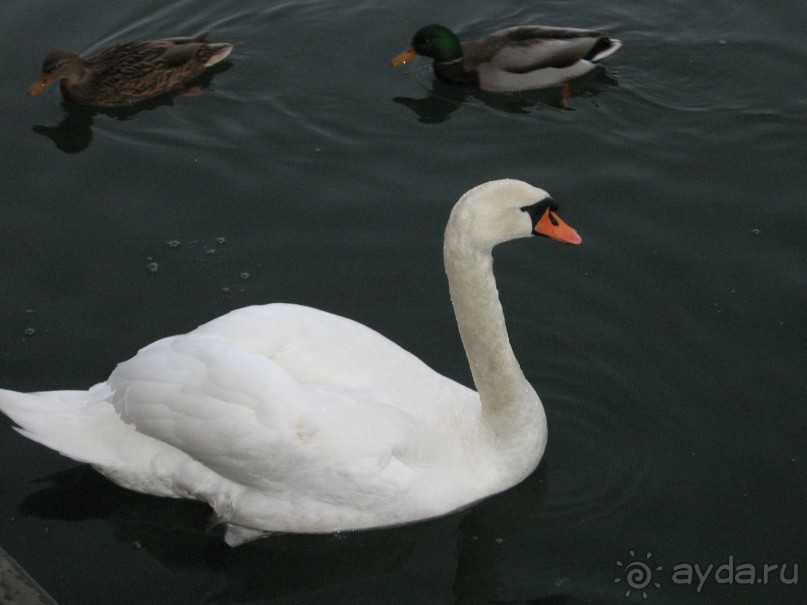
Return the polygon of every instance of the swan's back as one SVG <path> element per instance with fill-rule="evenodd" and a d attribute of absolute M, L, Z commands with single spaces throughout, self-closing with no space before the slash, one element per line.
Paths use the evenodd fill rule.
<path fill-rule="evenodd" d="M 473 391 L 437 373 L 416 357 L 374 330 L 350 319 L 305 306 L 277 303 L 238 309 L 213 320 L 186 334 L 167 338 L 145 347 L 134 358 L 119 365 L 109 379 L 113 384 L 122 377 L 142 375 L 153 377 L 164 373 L 168 382 L 176 371 L 191 371 L 182 365 L 192 359 L 221 380 L 227 381 L 229 376 L 238 376 L 221 386 L 263 392 L 267 389 L 283 394 L 284 389 L 314 387 L 360 394 L 369 400 L 376 401 L 424 419 L 438 407 L 451 403 L 464 406 L 476 399 Z M 272 373 L 271 379 L 261 376 L 260 370 Z"/>

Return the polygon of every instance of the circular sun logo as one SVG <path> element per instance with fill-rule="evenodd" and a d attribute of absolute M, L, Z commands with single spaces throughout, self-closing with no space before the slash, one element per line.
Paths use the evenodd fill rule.
<path fill-rule="evenodd" d="M 632 549 L 629 552 L 631 559 L 624 563 L 621 560 L 616 563 L 622 570 L 622 576 L 615 578 L 615 583 L 620 583 L 624 581 L 627 587 L 625 595 L 629 597 L 633 594 L 640 595 L 644 598 L 648 597 L 647 589 L 650 587 L 659 588 L 662 586 L 657 582 L 653 582 L 653 573 L 663 570 L 662 566 L 652 567 L 651 559 L 652 554 L 648 552 L 643 560 L 637 560 L 635 553 Z"/>

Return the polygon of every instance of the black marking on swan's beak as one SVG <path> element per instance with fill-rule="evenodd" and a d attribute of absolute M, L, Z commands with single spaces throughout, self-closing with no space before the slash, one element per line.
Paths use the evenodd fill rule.
<path fill-rule="evenodd" d="M 578 244 L 582 243 L 582 239 L 576 231 L 560 219 L 555 213 L 558 208 L 558 204 L 551 198 L 546 198 L 532 205 L 520 208 L 530 215 L 533 225 L 533 234 L 548 237 L 565 243 L 574 244 Z"/>

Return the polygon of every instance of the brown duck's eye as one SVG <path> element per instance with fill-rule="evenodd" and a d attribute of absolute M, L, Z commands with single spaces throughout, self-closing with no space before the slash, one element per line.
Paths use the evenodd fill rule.
<path fill-rule="evenodd" d="M 53 72 L 64 66 L 67 62 L 67 60 L 60 60 L 49 64 L 44 67 L 43 71 L 47 73 Z"/>

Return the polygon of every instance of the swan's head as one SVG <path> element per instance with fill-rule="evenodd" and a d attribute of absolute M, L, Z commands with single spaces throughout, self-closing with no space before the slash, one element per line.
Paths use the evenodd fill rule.
<path fill-rule="evenodd" d="M 513 239 L 535 235 L 543 236 L 570 244 L 580 244 L 582 240 L 575 230 L 562 221 L 556 214 L 558 206 L 547 192 L 520 180 L 504 179 L 484 183 L 466 192 L 457 203 L 452 211 L 446 231 L 446 243 L 451 239 L 464 242 L 466 246 L 489 250 L 496 245 Z"/>

